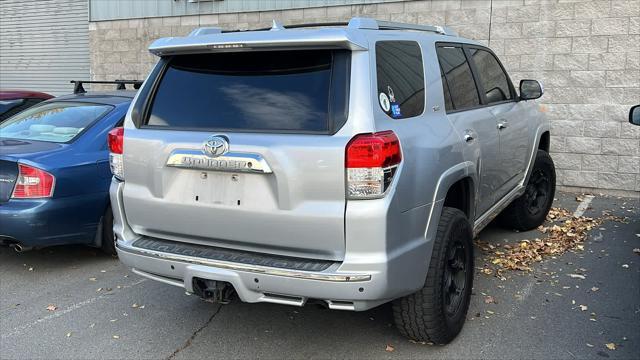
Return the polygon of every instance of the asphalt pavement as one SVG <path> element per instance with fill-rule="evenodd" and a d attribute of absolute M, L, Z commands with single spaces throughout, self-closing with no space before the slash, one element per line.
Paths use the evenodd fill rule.
<path fill-rule="evenodd" d="M 394 326 L 388 305 L 360 313 L 328 310 L 312 304 L 301 308 L 268 304 L 246 304 L 235 301 L 228 305 L 211 304 L 189 295 L 179 288 L 144 279 L 132 273 L 115 259 L 87 247 L 67 246 L 20 253 L 0 246 L 0 359 L 89 359 L 306 358 L 473 358 L 636 359 L 640 357 L 640 255 L 633 250 L 640 248 L 640 198 L 607 197 L 595 194 L 584 215 L 596 218 L 607 212 L 628 221 L 607 221 L 591 231 L 582 251 L 573 251 L 536 264 L 532 272 L 508 271 L 504 279 L 476 271 L 473 295 L 466 325 L 456 340 L 444 347 L 413 343 L 399 335 Z M 540 237 L 539 231 L 517 233 L 491 225 L 479 235 L 479 240 L 497 245 Z M 554 205 L 574 211 L 579 205 L 575 194 L 559 193 Z M 476 267 L 487 263 L 487 254 L 476 248 Z"/>

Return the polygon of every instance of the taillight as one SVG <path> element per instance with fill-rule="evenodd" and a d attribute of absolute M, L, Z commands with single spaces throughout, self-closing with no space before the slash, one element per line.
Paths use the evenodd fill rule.
<path fill-rule="evenodd" d="M 51 174 L 43 170 L 30 166 L 22 164 L 18 164 L 19 174 L 13 191 L 12 198 L 22 199 L 27 198 L 44 198 L 51 197 L 53 193 L 55 181 L 55 177 Z"/>
<path fill-rule="evenodd" d="M 112 174 L 118 179 L 123 180 L 123 155 L 124 133 L 124 127 L 117 127 L 108 132 L 108 144 L 110 152 L 109 158 L 110 162 L 110 166 Z"/>
<path fill-rule="evenodd" d="M 396 170 L 402 159 L 399 139 L 391 130 L 376 133 L 356 135 L 348 144 L 346 150 L 347 196 L 351 199 L 369 199 L 382 197 L 393 179 Z"/>

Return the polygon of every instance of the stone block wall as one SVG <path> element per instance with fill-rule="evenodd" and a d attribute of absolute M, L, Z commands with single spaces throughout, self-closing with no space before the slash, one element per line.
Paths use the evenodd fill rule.
<path fill-rule="evenodd" d="M 627 116 L 630 106 L 640 103 L 640 0 L 422 0 L 374 4 L 310 8 L 290 10 L 121 20 L 90 23 L 91 76 L 94 80 L 123 78 L 143 79 L 157 59 L 146 51 L 148 46 L 155 38 L 170 36 L 184 36 L 198 26 L 219 26 L 226 29 L 247 29 L 269 26 L 273 18 L 288 24 L 308 22 L 344 21 L 355 16 L 366 16 L 385 20 L 450 26 L 462 35 L 489 45 L 503 61 L 516 85 L 522 78 L 534 78 L 542 81 L 545 87 L 544 103 L 552 126 L 551 151 L 557 167 L 559 185 L 587 188 L 640 191 L 640 127 L 628 125 Z"/>

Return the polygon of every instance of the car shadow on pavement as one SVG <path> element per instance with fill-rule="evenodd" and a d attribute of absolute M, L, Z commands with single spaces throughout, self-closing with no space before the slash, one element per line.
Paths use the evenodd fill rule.
<path fill-rule="evenodd" d="M 25 267 L 37 268 L 41 270 L 53 271 L 61 269 L 66 269 L 70 267 L 81 267 L 92 263 L 101 264 L 109 263 L 118 264 L 117 257 L 106 255 L 97 249 L 85 246 L 77 245 L 65 245 L 27 251 L 18 253 L 13 248 L 6 246 L 0 246 L 0 269 L 7 271 L 24 270 Z"/>

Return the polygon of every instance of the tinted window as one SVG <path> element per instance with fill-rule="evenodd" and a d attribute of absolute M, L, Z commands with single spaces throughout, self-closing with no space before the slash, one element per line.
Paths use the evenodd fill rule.
<path fill-rule="evenodd" d="M 330 50 L 319 50 L 303 51 L 244 52 L 188 55 L 176 56 L 171 59 L 155 93 L 147 124 L 153 126 L 166 126 L 193 129 L 217 129 L 247 131 L 282 131 L 327 132 L 331 130 L 330 115 L 336 109 L 329 109 L 338 86 L 343 85 L 342 94 L 348 78 L 346 72 L 334 71 L 339 57 L 342 68 L 347 58 L 346 51 Z M 340 74 L 340 79 L 331 80 L 334 74 Z M 345 108 L 344 102 L 334 105 Z"/>
<path fill-rule="evenodd" d="M 488 51 L 472 48 L 469 51 L 474 62 L 482 85 L 486 94 L 487 101 L 489 104 L 512 99 L 511 93 L 507 76 L 503 70 L 495 56 Z"/>
<path fill-rule="evenodd" d="M 393 118 L 408 118 L 422 114 L 425 106 L 424 81 L 424 74 L 422 57 L 419 45 L 412 41 L 381 41 L 376 43 L 376 60 L 378 100 L 383 111 Z"/>
<path fill-rule="evenodd" d="M 8 100 L 0 101 L 0 122 L 1 122 L 22 111 L 34 105 L 43 101 L 43 99 L 33 98 L 26 99 Z"/>
<path fill-rule="evenodd" d="M 452 105 L 455 110 L 461 110 L 477 106 L 480 104 L 479 98 L 475 83 L 468 63 L 461 47 L 456 47 L 442 46 L 437 48 L 438 59 L 441 69 L 445 76 L 446 84 L 450 93 Z M 446 91 L 447 87 L 442 90 Z"/>
<path fill-rule="evenodd" d="M 104 115 L 114 107 L 109 105 L 105 105 L 85 103 L 63 102 L 54 102 L 30 108 L 16 115 L 0 124 L 0 137 L 8 138 L 54 142 L 61 143 L 71 141 L 96 120 Z"/>
<path fill-rule="evenodd" d="M 452 104 L 451 94 L 448 85 L 447 81 L 443 72 L 441 68 L 441 80 L 443 87 L 443 94 L 445 102 L 445 108 L 447 111 L 454 110 L 453 103 Z"/>
<path fill-rule="evenodd" d="M 0 114 L 3 114 L 12 109 L 21 105 L 25 103 L 25 99 L 14 99 L 10 100 L 0 100 Z"/>

